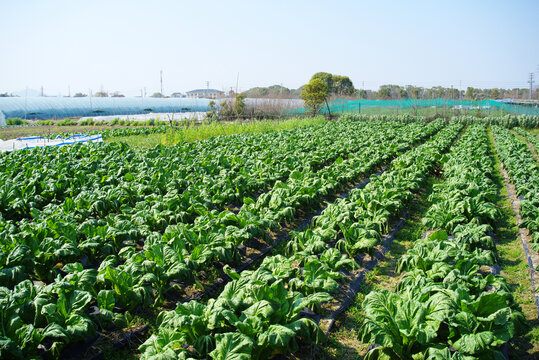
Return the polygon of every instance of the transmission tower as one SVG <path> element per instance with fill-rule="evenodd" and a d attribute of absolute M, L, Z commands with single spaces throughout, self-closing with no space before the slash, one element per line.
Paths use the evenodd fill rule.
<path fill-rule="evenodd" d="M 529 80 L 528 82 L 530 85 L 529 99 L 531 100 L 532 98 L 533 85 L 534 81 L 534 75 L 535 75 L 532 71 L 529 75 Z"/>

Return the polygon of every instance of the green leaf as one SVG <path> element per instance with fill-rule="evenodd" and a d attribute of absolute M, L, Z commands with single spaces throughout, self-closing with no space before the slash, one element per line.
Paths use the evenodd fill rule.
<path fill-rule="evenodd" d="M 287 349 L 291 340 L 295 337 L 296 333 L 291 329 L 282 325 L 272 325 L 263 333 L 258 337 L 258 345 L 265 346 L 271 349 Z"/>
<path fill-rule="evenodd" d="M 98 294 L 97 298 L 98 308 L 106 310 L 111 311 L 114 309 L 115 303 L 116 302 L 114 294 L 115 292 L 112 290 L 101 290 Z"/>
<path fill-rule="evenodd" d="M 484 331 L 474 334 L 465 334 L 461 336 L 459 340 L 458 340 L 452 344 L 455 349 L 462 352 L 466 354 L 473 355 L 478 354 L 488 349 L 490 344 L 493 342 L 494 338 L 493 333 L 489 331 Z"/>
<path fill-rule="evenodd" d="M 210 354 L 211 358 L 217 360 L 250 360 L 254 343 L 252 339 L 241 333 L 225 333 L 216 335 L 216 348 Z"/>
<path fill-rule="evenodd" d="M 446 231 L 444 230 L 437 230 L 429 235 L 428 240 L 434 241 L 436 240 L 443 241 L 448 239 L 448 235 Z"/>

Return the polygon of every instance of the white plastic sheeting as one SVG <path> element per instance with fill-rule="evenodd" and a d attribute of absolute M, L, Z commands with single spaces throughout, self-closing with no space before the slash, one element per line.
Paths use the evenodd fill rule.
<path fill-rule="evenodd" d="M 74 135 L 65 139 L 61 138 L 49 139 L 42 137 L 27 137 L 4 141 L 0 141 L 0 152 L 7 152 L 26 149 L 32 149 L 38 147 L 71 145 L 78 143 L 103 142 L 103 139 L 101 135 Z"/>
<path fill-rule="evenodd" d="M 96 116 L 130 114 L 138 114 L 172 112 L 204 112 L 209 111 L 209 99 L 177 98 L 104 98 L 88 97 L 74 98 L 52 97 L 0 97 L 0 110 L 8 118 L 39 119 L 59 119 L 69 117 Z"/>
<path fill-rule="evenodd" d="M 118 119 L 118 120 L 135 121 L 147 121 L 153 119 L 157 121 L 173 121 L 186 119 L 193 120 L 203 120 L 205 116 L 206 112 L 186 112 L 182 113 L 152 113 L 146 114 L 124 115 L 95 116 L 89 117 L 83 117 L 78 120 L 81 121 L 91 119 L 95 121 L 112 121 Z"/>

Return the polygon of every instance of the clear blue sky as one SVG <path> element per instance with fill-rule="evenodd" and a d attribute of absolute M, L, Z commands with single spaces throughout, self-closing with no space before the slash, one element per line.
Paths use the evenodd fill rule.
<path fill-rule="evenodd" d="M 313 73 L 323 71 L 350 76 L 357 88 L 377 89 L 381 84 L 431 86 L 436 85 L 461 87 L 526 87 L 528 74 L 539 71 L 539 1 L 316 1 L 277 0 L 257 1 L 196 1 L 28 0 L 0 0 L 0 92 L 44 88 L 48 95 L 67 94 L 69 85 L 72 94 L 78 91 L 119 91 L 127 95 L 137 95 L 144 86 L 149 94 L 159 90 L 159 71 L 164 70 L 164 94 L 204 87 L 207 80 L 212 88 L 225 89 L 235 88 L 238 71 L 240 89 L 277 84 L 295 88 L 307 82 Z"/>

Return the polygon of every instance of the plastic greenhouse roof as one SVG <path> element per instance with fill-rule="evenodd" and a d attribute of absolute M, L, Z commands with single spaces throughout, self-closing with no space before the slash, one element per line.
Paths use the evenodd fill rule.
<path fill-rule="evenodd" d="M 91 97 L 73 98 L 51 97 L 0 97 L 0 112 L 7 118 L 50 119 L 89 116 L 142 114 L 151 112 L 155 113 L 202 112 L 208 111 L 210 99 L 176 98 L 101 98 Z"/>

